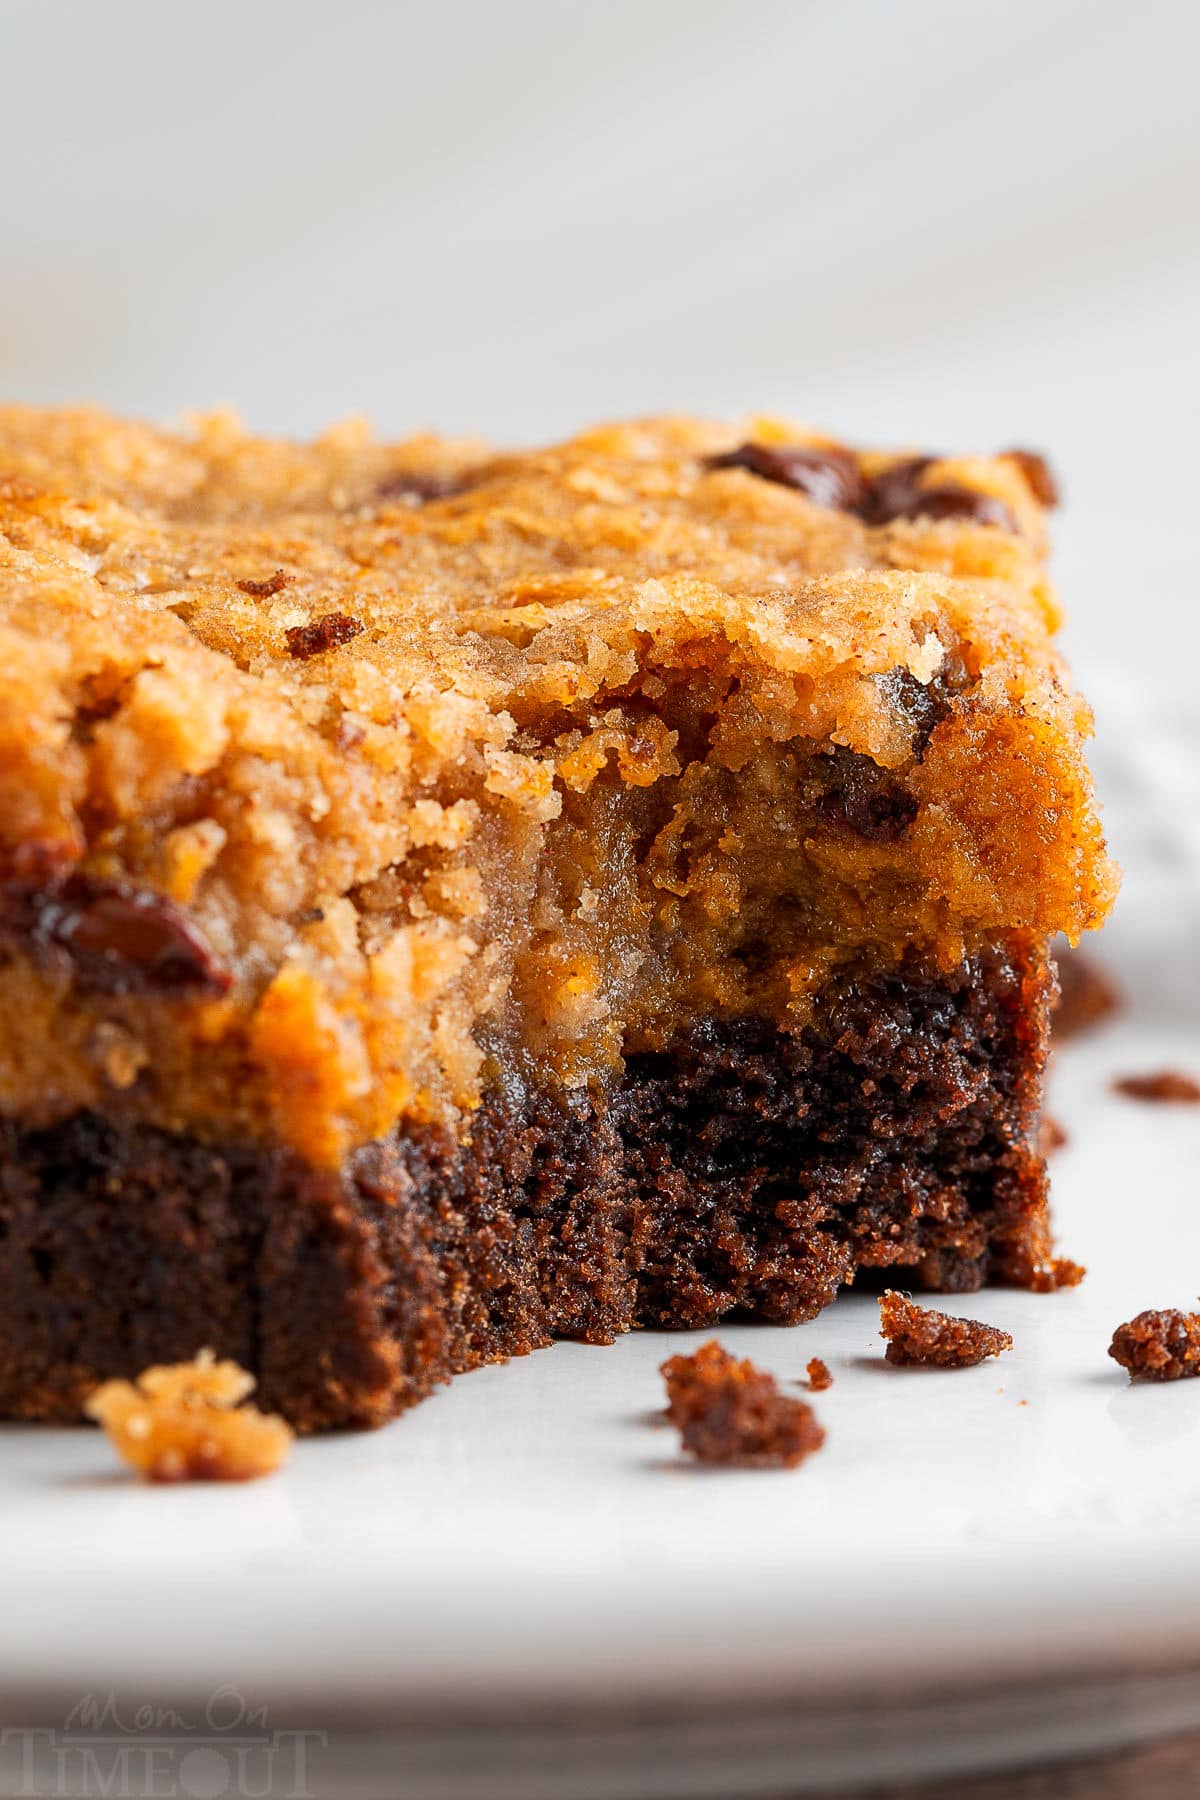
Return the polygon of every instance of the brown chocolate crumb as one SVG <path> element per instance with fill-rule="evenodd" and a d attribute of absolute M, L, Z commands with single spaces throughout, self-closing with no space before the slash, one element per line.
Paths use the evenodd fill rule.
<path fill-rule="evenodd" d="M 660 1366 L 668 1394 L 667 1416 L 681 1431 L 683 1449 L 704 1463 L 729 1466 L 792 1467 L 823 1445 L 825 1434 L 808 1403 L 782 1394 L 774 1377 L 756 1367 L 749 1359 L 735 1359 L 714 1339 L 690 1355 L 676 1355 Z"/>
<path fill-rule="evenodd" d="M 363 629 L 361 621 L 340 612 L 333 612 L 322 616 L 305 625 L 288 628 L 285 633 L 289 652 L 295 658 L 306 660 L 320 654 L 343 646 L 361 633 Z"/>
<path fill-rule="evenodd" d="M 1067 949 L 1058 952 L 1055 958 L 1060 986 L 1060 998 L 1052 1020 L 1053 1037 L 1060 1042 L 1084 1034 L 1121 1009 L 1123 1001 L 1120 991 L 1108 975 L 1092 958 L 1078 950 Z"/>
<path fill-rule="evenodd" d="M 281 569 L 277 569 L 270 577 L 261 580 L 251 579 L 240 580 L 235 584 L 243 593 L 256 598 L 267 598 L 273 596 L 294 583 L 295 577 Z"/>
<path fill-rule="evenodd" d="M 824 1391 L 833 1385 L 834 1378 L 826 1363 L 821 1358 L 811 1358 L 806 1366 L 806 1371 L 809 1388 L 813 1391 Z"/>
<path fill-rule="evenodd" d="M 1012 1348 L 1013 1340 L 1010 1334 L 985 1323 L 956 1317 L 916 1305 L 909 1297 L 888 1289 L 880 1298 L 881 1335 L 888 1340 L 886 1355 L 888 1361 L 899 1366 L 969 1367 Z"/>
<path fill-rule="evenodd" d="M 1084 1279 L 1087 1272 L 1085 1266 L 1069 1258 L 1057 1257 L 1035 1267 L 1030 1273 L 1029 1284 L 1031 1291 L 1039 1293 L 1049 1293 L 1078 1286 Z"/>
<path fill-rule="evenodd" d="M 706 465 L 711 470 L 742 468 L 767 480 L 801 491 L 816 504 L 833 510 L 856 510 L 862 502 L 864 488 L 854 456 L 844 449 L 798 446 L 770 446 L 750 441 L 735 450 L 709 458 Z"/>
<path fill-rule="evenodd" d="M 1200 1082 L 1183 1071 L 1167 1069 L 1143 1075 L 1132 1075 L 1116 1078 L 1112 1084 L 1115 1091 L 1129 1097 L 1147 1102 L 1191 1105 L 1200 1104 Z"/>
<path fill-rule="evenodd" d="M 1041 1120 L 1039 1136 L 1039 1146 L 1043 1155 L 1047 1155 L 1065 1146 L 1069 1141 L 1069 1135 L 1060 1122 L 1052 1114 L 1044 1113 Z"/>
<path fill-rule="evenodd" d="M 10 891 L 7 912 L 38 955 L 70 959 L 79 988 L 114 994 L 140 993 L 218 997 L 229 991 L 233 977 L 216 957 L 205 937 L 167 896 L 78 872 L 48 889 L 32 893 Z"/>
<path fill-rule="evenodd" d="M 1108 1354 L 1129 1371 L 1132 1380 L 1168 1381 L 1200 1375 L 1200 1313 L 1189 1313 L 1174 1309 L 1144 1311 L 1116 1329 Z"/>
<path fill-rule="evenodd" d="M 193 1362 L 150 1367 L 134 1383 L 112 1379 L 95 1389 L 86 1403 L 86 1414 L 101 1424 L 123 1460 L 149 1480 L 162 1483 L 195 1480 L 249 1480 L 275 1471 L 285 1459 L 294 1437 L 284 1420 L 242 1403 L 254 1388 L 254 1378 L 232 1361 L 216 1362 L 211 1351 L 201 1350 Z"/>
<path fill-rule="evenodd" d="M 1004 458 L 1017 464 L 1036 500 L 1045 508 L 1052 509 L 1060 505 L 1061 493 L 1057 479 L 1047 459 L 1040 453 L 1024 449 L 1014 448 L 1000 453 Z"/>

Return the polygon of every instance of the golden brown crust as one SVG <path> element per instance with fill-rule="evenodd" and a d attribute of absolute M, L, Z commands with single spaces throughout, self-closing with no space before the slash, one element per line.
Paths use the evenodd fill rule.
<path fill-rule="evenodd" d="M 1043 511 L 1020 463 L 1007 456 L 923 463 L 919 483 L 991 496 L 1016 528 L 920 514 L 877 525 L 710 458 L 742 440 L 824 442 L 770 419 L 737 430 L 672 419 L 599 429 L 545 452 L 508 456 L 425 438 L 389 448 L 346 428 L 306 448 L 248 437 L 224 417 L 177 436 L 87 413 L 0 412 L 0 863 L 9 959 L 0 969 L 0 1054 L 0 1103 L 13 1114 L 51 1118 L 88 1104 L 174 1127 L 287 1143 L 324 1165 L 404 1119 L 453 1119 L 478 1101 L 494 1055 L 515 1044 L 577 1087 L 615 1067 L 630 1042 L 652 1048 L 688 1017 L 765 1013 L 792 1029 L 837 969 L 917 949 L 943 967 L 1000 932 L 1077 933 L 1103 916 L 1113 890 L 1080 747 L 1089 722 L 1051 643 L 1057 616 L 1043 569 Z M 72 878 L 174 907 L 229 990 L 163 992 L 111 968 L 119 960 L 90 913 L 81 928 L 115 978 L 100 992 L 46 913 Z M 749 942 L 774 943 L 781 895 L 792 896 L 782 950 L 766 960 Z M 862 452 L 856 466 L 873 482 L 899 460 Z"/>

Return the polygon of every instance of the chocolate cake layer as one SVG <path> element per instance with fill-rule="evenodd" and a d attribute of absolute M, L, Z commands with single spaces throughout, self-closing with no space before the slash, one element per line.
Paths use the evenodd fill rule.
<path fill-rule="evenodd" d="M 1053 976 L 1043 955 L 1019 940 L 972 959 L 947 975 L 910 972 L 850 985 L 821 1010 L 822 1024 L 792 1038 L 757 1020 L 697 1027 L 666 1052 L 629 1059 L 620 1088 L 603 1099 L 564 1101 L 516 1082 L 484 1103 L 465 1144 L 434 1133 L 368 1145 L 332 1174 L 306 1167 L 292 1152 L 218 1146 L 84 1111 L 41 1131 L 0 1124 L 0 1412 L 9 1417 L 75 1419 L 92 1384 L 211 1347 L 257 1373 L 261 1401 L 305 1430 L 380 1423 L 456 1372 L 570 1336 L 602 1342 L 635 1325 L 700 1327 L 732 1313 L 793 1321 L 812 1316 L 861 1270 L 887 1269 L 888 1280 L 958 1292 L 994 1278 L 1029 1285 L 1045 1273 L 1049 1251 L 1045 1175 L 1035 1141 Z"/>

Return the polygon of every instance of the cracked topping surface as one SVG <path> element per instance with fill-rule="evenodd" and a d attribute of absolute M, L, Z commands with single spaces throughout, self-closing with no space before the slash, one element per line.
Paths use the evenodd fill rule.
<path fill-rule="evenodd" d="M 88 413 L 5 409 L 0 422 L 0 1109 L 49 1119 L 87 1103 L 182 1127 L 284 1142 L 325 1164 L 402 1118 L 455 1120 L 515 1062 L 587 1084 L 697 1015 L 758 1012 L 799 1030 L 831 978 L 914 954 L 943 967 L 997 934 L 1078 932 L 1102 918 L 1113 890 L 1080 747 L 1090 723 L 1052 644 L 1058 615 L 1043 563 L 1048 470 L 1028 452 L 949 458 L 858 452 L 774 419 L 727 428 L 674 418 L 601 428 L 545 451 L 511 454 L 422 436 L 390 447 L 347 425 L 304 447 L 253 437 L 222 415 L 177 435 Z"/>

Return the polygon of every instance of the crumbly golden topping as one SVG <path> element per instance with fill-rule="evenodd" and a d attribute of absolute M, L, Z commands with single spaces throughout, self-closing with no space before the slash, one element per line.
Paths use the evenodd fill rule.
<path fill-rule="evenodd" d="M 84 1410 L 105 1430 L 123 1460 L 149 1480 L 165 1483 L 192 1480 L 249 1480 L 275 1471 L 286 1458 L 294 1436 L 284 1420 L 243 1403 L 255 1386 L 254 1378 L 232 1361 L 216 1361 L 211 1351 L 202 1350 L 191 1363 L 157 1366 L 146 1369 L 134 1382 L 107 1380 L 90 1395 Z"/>
<path fill-rule="evenodd" d="M 602 428 L 545 451 L 504 456 L 427 437 L 388 447 L 347 426 L 306 447 L 253 438 L 224 415 L 174 435 L 88 412 L 0 411 L 0 923 L 9 950 L 0 970 L 0 1023 L 0 1108 L 33 1118 L 94 1104 L 175 1127 L 285 1142 L 323 1164 L 403 1118 L 453 1120 L 474 1106 L 499 1057 L 532 1056 L 571 1086 L 604 1077 L 630 1045 L 653 1046 L 697 1013 L 761 1012 L 797 1029 L 838 971 L 915 952 L 943 967 L 998 933 L 1078 933 L 1104 916 L 1113 889 L 1080 749 L 1090 723 L 1051 643 L 1058 616 L 1043 567 L 1043 483 L 1017 455 L 929 460 L 854 453 L 774 419 L 730 429 L 675 418 Z M 776 452 L 768 478 L 731 453 L 748 443 Z"/>

